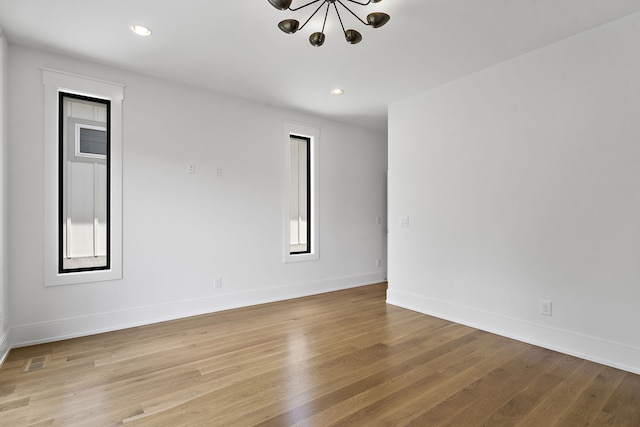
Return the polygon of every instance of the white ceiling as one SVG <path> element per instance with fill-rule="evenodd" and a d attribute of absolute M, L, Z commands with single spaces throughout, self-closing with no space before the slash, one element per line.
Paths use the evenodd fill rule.
<path fill-rule="evenodd" d="M 0 25 L 10 42 L 86 58 L 113 66 L 285 108 L 300 110 L 380 131 L 386 131 L 388 104 L 621 17 L 640 11 L 640 0 L 385 0 L 365 7 L 353 5 L 352 9 L 362 18 L 372 11 L 387 12 L 392 18 L 386 26 L 376 29 L 363 26 L 347 13 L 341 13 L 346 27 L 358 29 L 364 37 L 359 45 L 349 45 L 344 41 L 334 12 L 329 14 L 324 47 L 312 47 L 307 40 L 310 33 L 319 30 L 322 18 L 311 22 L 303 31 L 293 35 L 283 34 L 276 25 L 281 20 L 292 16 L 302 22 L 309 16 L 314 6 L 295 13 L 279 11 L 264 0 L 0 0 Z M 148 39 L 136 36 L 128 28 L 135 23 L 147 25 L 154 31 Z M 338 97 L 328 94 L 335 87 L 344 88 L 345 95 Z M 294 7 L 307 1 L 293 0 Z"/>

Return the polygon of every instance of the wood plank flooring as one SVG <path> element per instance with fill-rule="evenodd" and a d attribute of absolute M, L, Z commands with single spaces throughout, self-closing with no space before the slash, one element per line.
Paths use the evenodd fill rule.
<path fill-rule="evenodd" d="M 12 350 L 0 371 L 0 426 L 287 426 L 640 426 L 640 376 L 525 344 L 478 330 L 385 304 L 386 283 L 266 305 L 250 307 L 98 335 Z"/>

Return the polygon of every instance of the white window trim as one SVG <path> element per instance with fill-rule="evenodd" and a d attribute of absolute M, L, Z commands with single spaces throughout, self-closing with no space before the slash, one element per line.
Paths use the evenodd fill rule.
<path fill-rule="evenodd" d="M 124 85 L 49 69 L 42 68 L 42 83 L 44 87 L 44 262 L 44 286 L 53 286 L 86 283 L 122 279 L 122 103 L 124 99 Z M 58 273 L 58 190 L 58 151 L 59 93 L 62 91 L 111 101 L 110 161 L 111 165 L 110 200 L 111 205 L 110 220 L 110 234 L 111 242 L 110 269 L 103 270 L 63 273 Z"/>
<path fill-rule="evenodd" d="M 319 154 L 320 128 L 303 124 L 284 121 L 283 126 L 284 164 L 283 211 L 284 226 L 283 231 L 284 236 L 283 243 L 283 255 L 285 263 L 299 262 L 317 260 L 319 260 Z M 290 184 L 290 134 L 310 138 L 311 142 L 311 216 L 311 244 L 310 253 L 298 254 L 290 254 L 290 229 L 289 218 L 290 196 L 289 192 Z"/>

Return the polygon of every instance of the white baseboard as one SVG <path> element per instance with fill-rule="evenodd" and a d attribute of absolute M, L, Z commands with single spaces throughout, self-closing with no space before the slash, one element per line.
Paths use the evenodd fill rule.
<path fill-rule="evenodd" d="M 0 331 L 4 333 L 0 337 L 0 367 L 1 367 L 9 353 L 10 349 L 10 344 L 9 331 Z"/>
<path fill-rule="evenodd" d="M 171 320 L 232 309 L 308 296 L 383 282 L 387 272 L 377 272 L 369 274 L 342 277 L 246 292 L 216 295 L 203 298 L 173 302 L 166 304 L 142 307 L 73 318 L 60 319 L 32 324 L 11 327 L 11 348 L 19 347 L 90 335 Z"/>
<path fill-rule="evenodd" d="M 387 293 L 387 303 L 489 332 L 598 363 L 634 373 L 640 374 L 640 348 L 560 329 L 534 323 L 437 300 L 388 288 Z"/>

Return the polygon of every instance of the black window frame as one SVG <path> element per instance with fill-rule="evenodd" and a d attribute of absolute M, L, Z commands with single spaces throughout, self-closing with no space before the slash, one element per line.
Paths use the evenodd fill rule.
<path fill-rule="evenodd" d="M 312 186 L 311 181 L 312 173 L 311 152 L 312 138 L 294 134 L 290 134 L 288 137 L 305 141 L 306 141 L 307 150 L 306 155 L 306 175 L 307 198 L 306 202 L 307 214 L 307 249 L 303 251 L 293 251 L 289 250 L 289 255 L 299 255 L 312 253 L 312 221 L 314 220 L 312 210 Z"/>
<path fill-rule="evenodd" d="M 107 99 L 97 98 L 63 91 L 59 91 L 58 100 L 58 273 L 62 274 L 92 271 L 98 271 L 109 270 L 111 267 L 111 101 Z M 64 268 L 64 191 L 66 187 L 64 178 L 65 122 L 66 119 L 64 105 L 64 101 L 68 98 L 106 105 L 106 159 L 105 158 L 106 167 L 106 262 L 104 266 L 72 268 Z"/>

